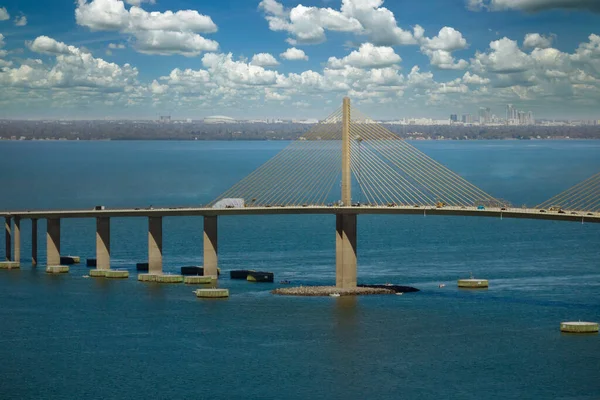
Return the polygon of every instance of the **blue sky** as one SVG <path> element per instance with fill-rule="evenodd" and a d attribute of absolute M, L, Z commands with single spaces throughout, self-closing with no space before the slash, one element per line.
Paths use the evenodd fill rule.
<path fill-rule="evenodd" d="M 486 106 L 501 117 L 508 102 L 525 111 L 532 110 L 537 118 L 600 118 L 600 2 L 595 0 L 423 0 L 418 2 L 399 0 L 216 0 L 47 0 L 41 8 L 39 0 L 0 0 L 0 118 L 152 118 L 165 113 L 177 118 L 200 118 L 213 114 L 244 118 L 319 118 L 334 110 L 347 94 L 364 113 L 383 119 L 426 116 L 445 119 L 451 113 L 476 113 L 479 106 Z"/>

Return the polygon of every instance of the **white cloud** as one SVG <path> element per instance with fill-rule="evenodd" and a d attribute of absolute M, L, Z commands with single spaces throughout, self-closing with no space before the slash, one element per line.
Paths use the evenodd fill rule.
<path fill-rule="evenodd" d="M 252 65 L 266 67 L 271 67 L 279 65 L 279 63 L 275 58 L 274 56 L 268 53 L 258 53 L 253 56 L 251 62 Z"/>
<path fill-rule="evenodd" d="M 413 28 L 413 32 L 403 29 L 399 27 L 393 12 L 383 6 L 384 0 L 342 0 L 342 5 L 341 9 L 342 13 L 359 21 L 363 29 L 357 33 L 366 35 L 371 43 L 378 45 L 396 45 L 417 44 L 420 34 L 422 34 L 422 28 L 418 25 Z"/>
<path fill-rule="evenodd" d="M 438 35 L 432 38 L 423 38 L 420 40 L 421 44 L 421 52 L 429 57 L 431 65 L 440 69 L 453 70 L 458 70 L 468 68 L 468 62 L 462 59 L 456 61 L 452 54 L 453 51 L 465 49 L 468 47 L 467 41 L 462 35 L 462 33 L 451 27 L 446 26 L 439 31 Z"/>
<path fill-rule="evenodd" d="M 0 73 L 0 83 L 9 86 L 16 86 L 34 88 L 87 88 L 105 91 L 124 91 L 128 86 L 135 85 L 138 73 L 137 69 L 132 67 L 128 64 L 121 66 L 97 58 L 77 47 L 64 44 L 46 36 L 41 36 L 28 44 L 31 51 L 55 56 L 55 64 L 50 68 L 40 62 L 21 64 L 19 68 L 5 69 Z"/>
<path fill-rule="evenodd" d="M 76 20 L 79 25 L 87 27 L 94 31 L 117 31 L 132 35 L 135 39 L 134 48 L 143 53 L 163 55 L 180 54 L 186 56 L 195 56 L 204 51 L 215 51 L 219 48 L 217 42 L 203 37 L 199 33 L 213 33 L 217 31 L 217 27 L 209 16 L 203 15 L 194 10 L 189 10 L 157 12 L 148 12 L 137 6 L 126 9 L 124 2 L 120 0 L 78 0 L 78 5 L 75 12 Z"/>
<path fill-rule="evenodd" d="M 462 33 L 451 27 L 446 26 L 439 31 L 438 35 L 432 38 L 424 38 L 421 43 L 422 47 L 431 50 L 443 50 L 449 52 L 465 49 L 468 45 L 466 39 L 462 35 Z"/>
<path fill-rule="evenodd" d="M 268 100 L 276 101 L 280 101 L 289 100 L 291 96 L 281 94 L 271 89 L 267 88 L 265 88 L 265 100 L 270 101 Z"/>
<path fill-rule="evenodd" d="M 195 56 L 204 51 L 214 51 L 218 50 L 218 46 L 217 42 L 205 38 L 199 35 L 187 32 L 167 31 L 141 31 L 136 34 L 135 50 L 145 54 L 166 55 L 179 54 L 190 57 Z"/>
<path fill-rule="evenodd" d="M 0 7 L 0 21 L 5 21 L 10 19 L 10 15 L 5 7 Z"/>
<path fill-rule="evenodd" d="M 456 61 L 450 52 L 443 50 L 433 50 L 423 49 L 422 52 L 429 57 L 431 65 L 440 69 L 449 70 L 463 70 L 469 66 L 468 62 L 462 59 Z"/>
<path fill-rule="evenodd" d="M 289 48 L 284 52 L 279 55 L 283 59 L 290 61 L 304 60 L 308 60 L 308 57 L 303 50 L 298 49 L 294 47 L 290 48 Z"/>
<path fill-rule="evenodd" d="M 402 59 L 399 55 L 395 53 L 394 49 L 390 47 L 380 46 L 375 46 L 370 43 L 365 43 L 360 46 L 359 50 L 351 52 L 348 56 L 339 59 L 335 57 L 330 57 L 327 64 L 331 68 L 342 68 L 347 65 L 363 68 L 379 68 L 394 65 L 400 63 Z"/>
<path fill-rule="evenodd" d="M 407 81 L 410 86 L 421 87 L 430 87 L 434 85 L 433 74 L 430 72 L 420 72 L 420 68 L 417 66 L 413 66 L 410 73 L 408 75 L 408 81 Z"/>
<path fill-rule="evenodd" d="M 5 44 L 4 39 L 5 39 L 4 35 L 0 33 L 0 48 L 4 46 Z"/>
<path fill-rule="evenodd" d="M 121 50 L 126 48 L 127 47 L 123 44 L 109 43 L 108 48 L 114 50 Z"/>
<path fill-rule="evenodd" d="M 488 84 L 490 83 L 490 79 L 486 78 L 484 78 L 476 74 L 471 74 L 471 73 L 467 71 L 462 78 L 462 81 L 466 84 L 479 85 L 483 85 Z"/>
<path fill-rule="evenodd" d="M 552 46 L 553 37 L 551 36 L 549 37 L 543 36 L 538 33 L 528 33 L 525 37 L 523 43 L 523 47 L 528 48 L 548 48 Z"/>
<path fill-rule="evenodd" d="M 320 43 L 325 40 L 325 30 L 353 32 L 360 30 L 361 26 L 359 22 L 353 18 L 349 18 L 338 11 L 329 8 L 307 7 L 300 4 L 290 10 L 286 10 L 283 5 L 274 0 L 264 0 L 259 3 L 259 8 L 263 10 L 266 14 L 266 18 L 269 23 L 269 28 L 274 31 L 288 31 L 293 37 L 288 41 L 292 44 L 303 43 L 303 44 Z"/>
<path fill-rule="evenodd" d="M 471 10 L 472 11 L 480 11 L 484 9 L 485 7 L 484 0 L 467 0 L 467 9 Z"/>
<path fill-rule="evenodd" d="M 519 49 L 517 42 L 506 37 L 502 39 L 490 42 L 490 47 L 491 51 L 487 53 L 483 53 L 477 52 L 472 62 L 477 70 L 488 71 L 498 73 L 512 73 L 523 72 L 531 67 L 531 60 L 527 55 Z"/>
<path fill-rule="evenodd" d="M 69 46 L 64 43 L 55 40 L 47 36 L 39 36 L 32 42 L 27 43 L 30 50 L 42 54 L 57 55 L 61 54 L 66 55 L 70 55 L 77 54 L 81 51 L 74 46 Z"/>
<path fill-rule="evenodd" d="M 164 94 L 168 91 L 169 87 L 168 85 L 160 84 L 157 80 L 153 80 L 152 84 L 150 86 L 150 92 L 155 95 L 160 95 Z"/>
<path fill-rule="evenodd" d="M 20 17 L 16 17 L 14 21 L 15 26 L 19 27 L 26 26 L 28 22 L 26 16 L 18 16 Z"/>
<path fill-rule="evenodd" d="M 517 10 L 529 12 L 536 12 L 554 9 L 571 9 L 588 10 L 596 12 L 600 12 L 600 3 L 596 0 L 467 0 L 467 8 L 476 11 L 486 9 L 490 11 L 494 11 Z"/>
<path fill-rule="evenodd" d="M 382 45 L 386 46 L 408 44 L 417 44 L 419 37 L 422 33 L 422 28 L 418 26 L 414 27 L 412 32 L 399 27 L 393 13 L 383 6 L 383 0 L 342 0 L 340 11 L 330 8 L 308 7 L 301 5 L 288 9 L 275 0 L 262 0 L 258 7 L 265 12 L 265 17 L 269 23 L 269 28 L 274 31 L 287 31 L 291 37 L 287 40 L 291 45 L 300 44 L 322 43 L 326 38 L 326 31 L 334 31 L 349 32 L 359 35 L 366 35 L 368 40 L 376 45 Z"/>
<path fill-rule="evenodd" d="M 267 70 L 262 67 L 248 64 L 240 61 L 233 61 L 233 54 L 224 54 L 208 53 L 203 56 L 202 61 L 203 66 L 210 72 L 212 77 L 218 84 L 225 85 L 235 84 L 248 85 L 271 85 L 275 84 L 279 75 L 276 71 Z"/>

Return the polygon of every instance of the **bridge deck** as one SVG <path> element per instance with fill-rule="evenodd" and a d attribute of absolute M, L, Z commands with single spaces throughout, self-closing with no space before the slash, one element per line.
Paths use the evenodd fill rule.
<path fill-rule="evenodd" d="M 242 215 L 331 214 L 382 214 L 429 215 L 511 218 L 534 219 L 600 223 L 600 212 L 572 211 L 559 212 L 532 208 L 508 208 L 504 210 L 497 208 L 488 208 L 481 210 L 474 207 L 446 207 L 438 208 L 430 206 L 368 206 L 346 207 L 312 206 L 296 206 L 274 207 L 255 207 L 219 209 L 201 207 L 197 208 L 188 207 L 112 209 L 98 210 L 90 209 L 68 210 L 46 210 L 0 211 L 0 217 L 18 217 L 22 219 L 43 218 L 85 218 L 108 217 L 149 217 L 216 216 Z"/>

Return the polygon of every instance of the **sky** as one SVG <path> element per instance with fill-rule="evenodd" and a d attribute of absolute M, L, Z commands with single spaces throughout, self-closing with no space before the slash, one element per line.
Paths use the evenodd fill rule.
<path fill-rule="evenodd" d="M 600 0 L 303 0 L 93 0 L 0 0 L 0 118 L 21 119 L 96 119 L 100 118 L 155 119 L 160 115 L 198 119 L 218 114 L 236 118 L 323 118 L 338 108 L 346 95 L 362 113 L 377 119 L 398 119 L 408 117 L 448 118 L 450 114 L 477 114 L 480 106 L 503 118 L 508 103 L 523 111 L 532 111 L 537 119 L 600 119 Z"/>

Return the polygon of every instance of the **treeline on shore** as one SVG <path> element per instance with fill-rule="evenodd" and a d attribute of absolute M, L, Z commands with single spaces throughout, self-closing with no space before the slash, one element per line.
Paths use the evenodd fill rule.
<path fill-rule="evenodd" d="M 0 139 L 42 140 L 47 139 L 86 140 L 292 140 L 297 139 L 311 129 L 312 125 L 293 123 L 277 123 L 273 124 L 257 123 L 208 124 L 203 122 L 181 123 L 160 123 L 149 121 L 138 122 L 132 121 L 24 121 L 0 120 Z M 600 139 L 600 126 L 481 126 L 443 125 L 412 126 L 384 124 L 388 129 L 404 138 L 475 140 L 498 139 L 520 139 L 524 140 L 542 138 Z"/>

